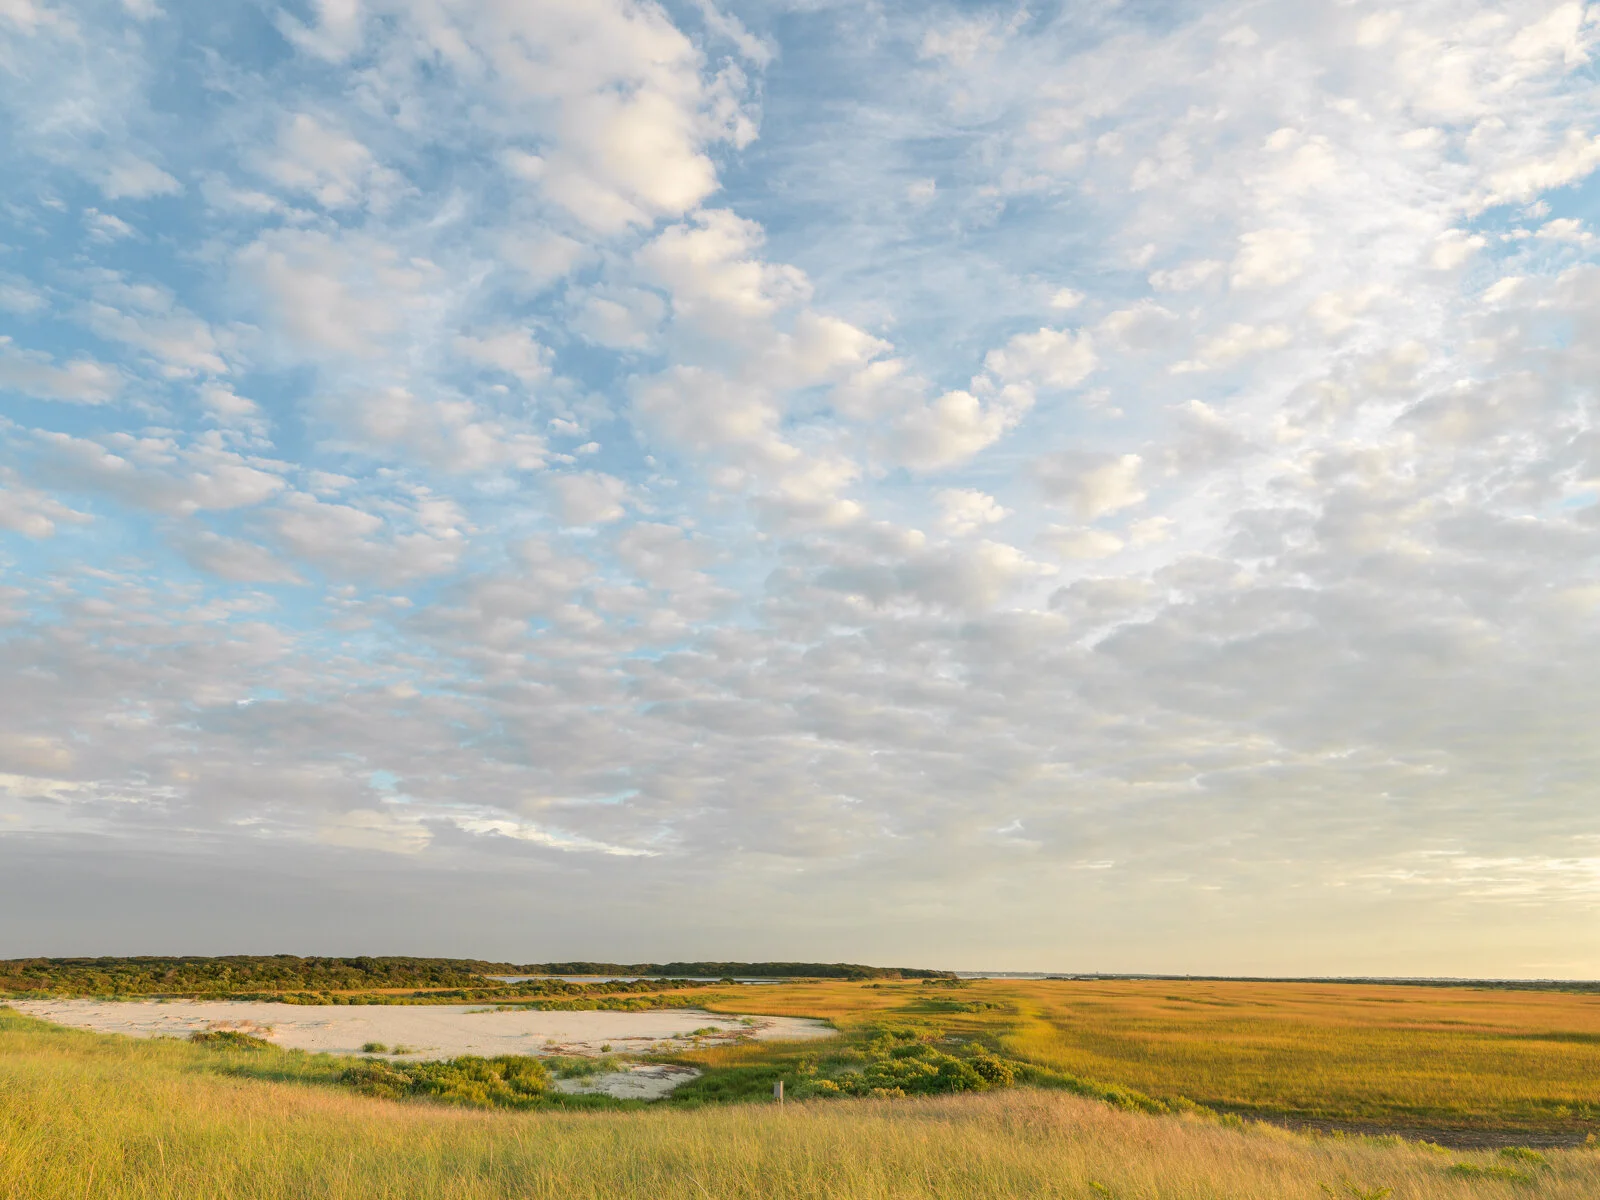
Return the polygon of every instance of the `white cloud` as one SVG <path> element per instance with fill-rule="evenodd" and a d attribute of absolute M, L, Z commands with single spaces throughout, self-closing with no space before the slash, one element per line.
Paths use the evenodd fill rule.
<path fill-rule="evenodd" d="M 1242 324 L 1234 324 L 1218 335 L 1201 342 L 1197 348 L 1197 358 L 1174 364 L 1173 373 L 1211 370 L 1288 345 L 1292 337 L 1287 328 L 1277 325 L 1254 327 Z"/>
<path fill-rule="evenodd" d="M 466 545 L 466 520 L 450 502 L 424 503 L 396 510 L 396 517 L 407 519 L 412 529 L 398 528 L 378 514 L 349 504 L 326 503 L 306 493 L 292 492 L 268 516 L 268 526 L 282 548 L 305 559 L 331 575 L 348 578 L 369 577 L 391 583 L 437 575 L 455 568 Z"/>
<path fill-rule="evenodd" d="M 573 526 L 584 526 L 611 523 L 627 514 L 622 502 L 628 492 L 623 480 L 596 471 L 582 474 L 556 476 L 550 481 L 564 523 Z"/>
<path fill-rule="evenodd" d="M 1483 206 L 1524 202 L 1545 191 L 1565 186 L 1586 177 L 1600 165 L 1600 136 L 1591 136 L 1578 129 L 1567 130 L 1562 146 L 1552 154 L 1527 158 L 1494 172 L 1489 179 L 1489 192 L 1482 202 Z"/>
<path fill-rule="evenodd" d="M 219 337 L 209 324 L 182 306 L 167 288 L 145 283 L 130 283 L 116 274 L 107 273 L 94 284 L 94 299 L 88 304 L 84 322 L 100 336 L 144 351 L 160 362 L 163 373 L 175 379 L 202 374 L 224 375 L 230 372 Z"/>
<path fill-rule="evenodd" d="M 352 849 L 411 855 L 423 852 L 433 839 L 429 828 L 413 817 L 374 809 L 355 809 L 343 813 L 323 825 L 318 832 L 316 840 L 328 845 Z"/>
<path fill-rule="evenodd" d="M 456 337 L 454 344 L 457 352 L 475 362 L 513 376 L 528 386 L 546 380 L 551 374 L 550 351 L 536 340 L 530 330 L 507 328 L 487 333 L 480 337 L 463 335 Z"/>
<path fill-rule="evenodd" d="M 998 50 L 1013 30 L 1013 26 L 1001 26 L 991 17 L 952 21 L 938 28 L 930 28 L 924 34 L 919 47 L 919 56 L 923 59 L 942 59 L 959 68 L 969 67 L 978 56 Z"/>
<path fill-rule="evenodd" d="M 942 530 L 953 535 L 962 536 L 1003 520 L 1011 514 L 990 495 L 975 489 L 942 489 L 934 497 L 942 512 L 939 523 Z"/>
<path fill-rule="evenodd" d="M 127 199 L 142 199 L 179 193 L 184 189 L 178 180 L 151 162 L 131 155 L 122 155 L 104 168 L 99 180 L 102 193 L 110 200 Z"/>
<path fill-rule="evenodd" d="M 903 415 L 895 423 L 889 451 L 899 461 L 918 470 L 933 470 L 963 462 L 998 440 L 1018 423 L 1034 404 L 1034 392 L 1025 386 L 1009 385 L 980 397 L 966 390 L 951 390 Z"/>
<path fill-rule="evenodd" d="M 426 266 L 403 258 L 390 244 L 362 235 L 332 236 L 321 231 L 284 229 L 264 233 L 235 256 L 241 282 L 260 298 L 275 327 L 304 353 L 332 352 L 367 357 L 378 355 L 382 342 L 402 329 L 410 311 L 422 304 L 421 292 L 431 273 Z"/>
<path fill-rule="evenodd" d="M 1253 231 L 1241 235 L 1239 251 L 1232 264 L 1231 281 L 1234 288 L 1261 288 L 1281 286 L 1299 277 L 1304 271 L 1313 253 L 1312 239 L 1303 229 L 1273 228 Z"/>
<path fill-rule="evenodd" d="M 780 308 L 805 301 L 810 295 L 810 284 L 803 272 L 786 264 L 769 264 L 755 256 L 764 238 L 759 226 L 724 209 L 697 213 L 692 224 L 671 225 L 638 253 L 640 265 L 671 292 L 675 311 L 683 318 L 717 326 L 727 322 L 744 322 L 772 317 Z"/>
<path fill-rule="evenodd" d="M 106 435 L 97 440 L 50 431 L 34 431 L 34 439 L 40 449 L 40 463 L 51 479 L 69 487 L 101 492 L 137 507 L 163 513 L 179 514 L 253 507 L 285 489 L 280 463 L 245 456 L 224 448 L 211 436 L 185 445 L 165 436 Z"/>
<path fill-rule="evenodd" d="M 240 396 L 228 386 L 209 382 L 200 389 L 199 397 L 203 406 L 223 425 L 256 425 L 260 416 L 259 406 L 247 398 Z"/>
<path fill-rule="evenodd" d="M 177 539 L 178 548 L 188 562 L 197 568 L 232 582 L 251 583 L 292 584 L 302 582 L 298 574 L 266 547 L 242 539 L 232 538 L 203 530 L 185 534 Z"/>
<path fill-rule="evenodd" d="M 1121 552 L 1125 544 L 1122 538 L 1106 530 L 1080 526 L 1073 527 L 1050 525 L 1037 538 L 1040 544 L 1064 559 L 1089 560 L 1108 558 Z"/>
<path fill-rule="evenodd" d="M 1142 458 L 1137 454 L 1101 455 L 1074 452 L 1066 452 L 1039 458 L 1034 464 L 1034 473 L 1047 498 L 1066 503 L 1084 520 L 1089 520 L 1133 506 L 1144 500 L 1146 495 L 1139 482 Z"/>
<path fill-rule="evenodd" d="M 526 428 L 484 412 L 475 402 L 461 398 L 423 399 L 406 387 L 392 386 L 357 392 L 339 397 L 328 406 L 328 414 L 348 436 L 347 446 L 381 456 L 399 451 L 423 463 L 452 472 L 472 472 L 502 465 L 531 471 L 543 467 L 548 449 L 543 438 Z"/>
<path fill-rule="evenodd" d="M 57 532 L 58 523 L 84 524 L 92 519 L 89 515 L 73 509 L 46 493 L 19 483 L 10 472 L 0 469 L 0 528 L 8 529 L 35 539 L 50 538 Z"/>
<path fill-rule="evenodd" d="M 278 27 L 290 41 L 307 53 L 332 62 L 343 61 L 360 48 L 364 39 L 364 6 L 362 0 L 314 0 L 317 22 L 309 27 L 282 11 L 277 16 Z"/>
<path fill-rule="evenodd" d="M 1028 380 L 1053 388 L 1067 388 L 1077 385 L 1092 372 L 1097 364 L 1092 337 L 1088 333 L 1042 328 L 1033 333 L 1015 335 L 1001 348 L 989 352 L 984 361 L 985 369 L 1007 382 Z"/>
<path fill-rule="evenodd" d="M 1574 1 L 1554 6 L 1543 18 L 1522 27 L 1505 47 L 1511 58 L 1525 62 L 1556 58 L 1569 67 L 1586 62 L 1589 56 L 1589 40 L 1585 32 L 1585 5 Z"/>
<path fill-rule="evenodd" d="M 567 275 L 592 255 L 591 249 L 575 239 L 550 231 L 534 234 L 508 234 L 501 239 L 499 250 L 504 262 L 520 273 L 527 286 L 537 291 L 545 289 Z"/>
<path fill-rule="evenodd" d="M 1176 267 L 1151 273 L 1149 280 L 1152 287 L 1158 291 L 1185 292 L 1200 287 L 1224 269 L 1225 264 L 1215 259 L 1200 259 Z"/>
<path fill-rule="evenodd" d="M 0 387 L 33 397 L 87 404 L 103 404 L 115 399 L 122 386 L 122 377 L 114 367 L 89 359 L 78 359 L 59 366 L 47 353 L 17 348 L 9 337 L 0 336 Z"/>
<path fill-rule="evenodd" d="M 57 11 L 39 4 L 32 0 L 0 0 L 0 17 L 10 21 L 26 33 L 32 34 L 42 27 L 50 27 L 66 24 L 70 29 L 70 24 Z"/>
<path fill-rule="evenodd" d="M 46 308 L 49 302 L 41 292 L 24 281 L 13 277 L 0 276 L 0 309 L 18 316 L 27 316 Z"/>
<path fill-rule="evenodd" d="M 94 208 L 87 208 L 84 213 L 85 226 L 91 238 L 96 241 L 107 243 L 136 236 L 136 231 L 129 225 L 117 217 Z"/>
<path fill-rule="evenodd" d="M 1435 243 L 1429 258 L 1430 265 L 1437 270 L 1451 270 L 1461 265 L 1487 244 L 1483 235 L 1470 235 L 1458 230 L 1452 230 L 1441 236 Z"/>
<path fill-rule="evenodd" d="M 746 385 L 704 368 L 680 366 L 654 377 L 638 380 L 633 387 L 633 405 L 647 426 L 678 444 L 703 450 L 725 447 L 747 447 L 768 458 L 789 456 L 777 434 L 780 412 L 772 397 L 757 385 Z"/>
<path fill-rule="evenodd" d="M 588 294 L 570 325 L 581 336 L 594 343 L 618 349 L 644 350 L 654 346 L 667 309 L 658 293 L 644 289 L 628 288 Z"/>
<path fill-rule="evenodd" d="M 283 188 L 312 196 L 323 207 L 336 210 L 367 204 L 383 205 L 402 182 L 398 174 L 380 165 L 366 146 L 340 129 L 333 128 L 306 112 L 290 114 L 280 130 L 275 149 L 260 163 L 263 173 Z"/>
<path fill-rule="evenodd" d="M 1587 245 L 1594 241 L 1596 235 L 1584 229 L 1582 221 L 1571 218 L 1564 218 L 1550 221 L 1541 226 L 1536 232 L 1536 236 L 1542 239 L 1572 243 L 1578 245 Z"/>

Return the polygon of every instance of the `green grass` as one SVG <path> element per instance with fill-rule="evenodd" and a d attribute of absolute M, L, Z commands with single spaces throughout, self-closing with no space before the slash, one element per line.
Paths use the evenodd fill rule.
<path fill-rule="evenodd" d="M 329 1072 L 348 1061 L 164 1039 L 135 1040 L 60 1029 L 0 1011 L 0 1195 L 10 1200 L 356 1200 L 607 1200 L 648 1196 L 654 1200 L 913 1200 L 1021 1197 L 1146 1200 L 1322 1200 L 1326 1197 L 1462 1200 L 1513 1196 L 1584 1200 L 1600 1195 L 1600 1152 L 1548 1151 L 1544 1165 L 1490 1154 L 1441 1155 L 1394 1139 L 1316 1138 L 1183 1116 L 1147 1116 L 1060 1093 L 1020 1089 L 940 1097 L 610 1111 L 485 1111 L 418 1100 L 374 1100 L 335 1086 Z M 1528 1178 L 1515 1181 L 1490 1169 L 1502 1166 Z"/>

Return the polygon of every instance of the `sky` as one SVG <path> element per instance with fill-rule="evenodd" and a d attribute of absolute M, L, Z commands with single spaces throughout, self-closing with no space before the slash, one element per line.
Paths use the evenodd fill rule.
<path fill-rule="evenodd" d="M 876 0 L 0 0 L 0 954 L 417 953 L 513 960 L 825 959 L 969 969 L 1572 977 L 1600 975 L 1600 246 L 1600 7 L 1571 2 L 1086 0 L 944 6 Z"/>

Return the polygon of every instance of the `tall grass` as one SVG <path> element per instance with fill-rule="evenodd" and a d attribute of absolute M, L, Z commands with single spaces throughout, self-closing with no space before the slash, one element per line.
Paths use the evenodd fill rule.
<path fill-rule="evenodd" d="M 1260 1127 L 1231 1128 L 1197 1119 L 1132 1115 L 1066 1095 L 1028 1090 L 921 1100 L 829 1102 L 600 1113 L 481 1112 L 366 1099 L 294 1077 L 275 1083 L 226 1073 L 239 1052 L 173 1041 L 141 1041 L 56 1029 L 0 1012 L 0 1196 L 15 1200 L 92 1197 L 96 1200 L 291 1200 L 542 1198 L 831 1198 L 835 1200 L 1007 1197 L 1119 1197 L 1142 1200 L 1315 1200 L 1392 1192 L 1396 1200 L 1449 1200 L 1516 1195 L 1578 1200 L 1600 1195 L 1600 1152 L 1546 1152 L 1543 1162 L 1517 1159 L 1510 1175 L 1489 1170 L 1512 1161 L 1487 1154 L 1441 1154 L 1395 1140 L 1311 1139 Z M 1477 1174 L 1452 1169 L 1460 1163 L 1485 1169 Z"/>
<path fill-rule="evenodd" d="M 1583 1133 L 1600 1128 L 1600 995 L 1567 993 L 1397 986 L 1158 981 L 994 981 L 950 989 L 913 984 L 813 984 L 762 988 L 763 1012 L 827 1017 L 847 1032 L 882 1023 L 908 1024 L 987 1042 L 1000 1053 L 1049 1070 L 1135 1090 L 1169 1102 L 1182 1098 L 1227 1111 L 1418 1127 L 1500 1128 Z M 702 1055 L 711 1064 L 752 1058 L 758 1049 Z M 713 1008 L 752 1002 L 741 996 L 708 1002 Z"/>

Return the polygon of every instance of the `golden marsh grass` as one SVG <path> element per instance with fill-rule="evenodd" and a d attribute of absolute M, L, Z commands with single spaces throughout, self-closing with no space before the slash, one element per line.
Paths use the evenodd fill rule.
<path fill-rule="evenodd" d="M 868 1198 L 1119 1197 L 1141 1200 L 1315 1200 L 1392 1193 L 1396 1200 L 1466 1200 L 1473 1197 L 1591 1198 L 1600 1194 L 1600 1151 L 1550 1151 L 1542 1164 L 1483 1153 L 1447 1154 L 1394 1140 L 1309 1138 L 1260 1127 L 1232 1128 L 1190 1117 L 1152 1117 L 1122 1112 L 1060 1093 L 1029 1090 L 921 1100 L 868 1100 L 619 1112 L 480 1112 L 372 1100 L 323 1087 L 229 1076 L 227 1053 L 173 1041 L 138 1041 L 53 1028 L 0 1013 L 0 1194 L 12 1200 L 90 1197 L 108 1200 L 286 1200 L 544 1198 Z M 1524 1183 L 1494 1176 L 1510 1160 Z M 1458 1162 L 1490 1174 L 1452 1174 Z"/>
<path fill-rule="evenodd" d="M 843 983 L 778 985 L 707 1001 L 707 1006 L 729 1012 L 757 1002 L 764 1013 L 825 1017 L 847 1032 L 885 1021 L 925 1025 L 955 1036 L 983 1038 L 1007 1055 L 1044 1068 L 1133 1089 L 1168 1102 L 1183 1098 L 1223 1111 L 1417 1127 L 1517 1129 L 1577 1133 L 1600 1131 L 1600 995 L 1462 987 L 1178 981 L 991 981 L 948 989 L 910 983 L 877 986 Z M 706 1063 L 750 1061 L 753 1051 L 739 1047 L 696 1056 Z"/>

